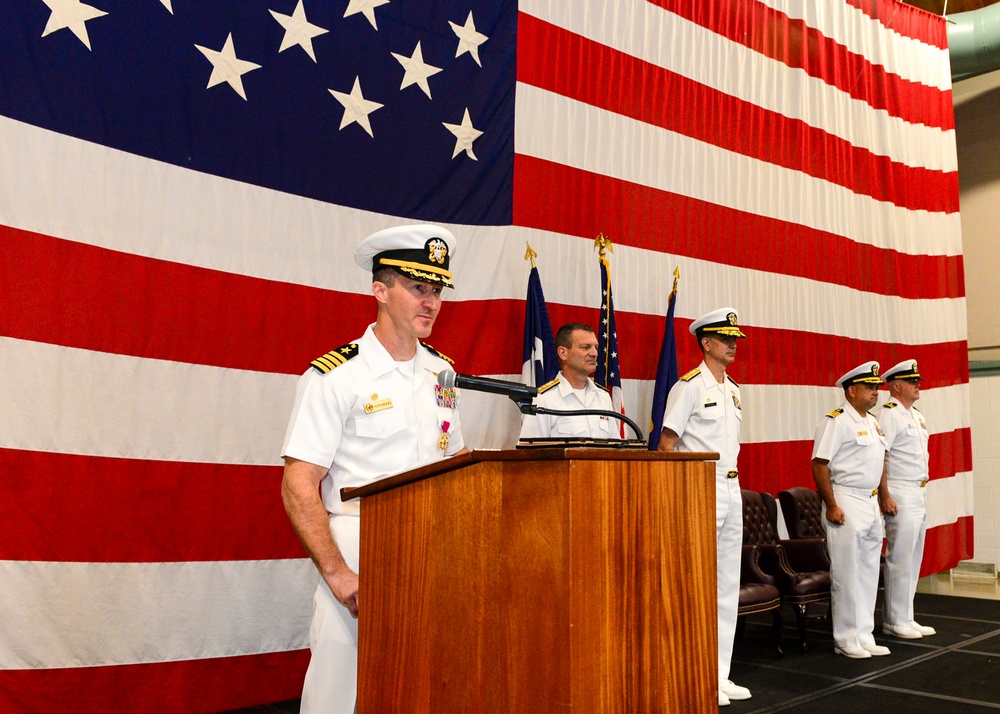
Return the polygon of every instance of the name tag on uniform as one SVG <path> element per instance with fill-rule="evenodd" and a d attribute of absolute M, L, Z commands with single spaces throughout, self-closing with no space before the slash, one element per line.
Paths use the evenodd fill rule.
<path fill-rule="evenodd" d="M 455 388 L 446 388 L 439 385 L 435 385 L 435 390 L 437 405 L 438 407 L 454 409 L 458 408 L 458 394 Z"/>
<path fill-rule="evenodd" d="M 717 405 L 717 402 L 706 402 L 704 405 L 704 407 L 708 408 L 709 407 L 713 407 Z"/>
<path fill-rule="evenodd" d="M 385 398 L 380 400 L 364 403 L 363 408 L 366 414 L 370 414 L 379 411 L 392 408 L 392 403 L 391 398 Z M 377 399 L 377 395 L 372 395 L 373 400 Z"/>
<path fill-rule="evenodd" d="M 864 431 L 858 431 L 857 434 L 859 436 L 866 436 L 870 433 L 866 430 L 862 430 Z"/>

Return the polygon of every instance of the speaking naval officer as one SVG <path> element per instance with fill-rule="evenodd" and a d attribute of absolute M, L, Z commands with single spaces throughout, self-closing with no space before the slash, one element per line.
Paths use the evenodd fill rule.
<path fill-rule="evenodd" d="M 322 576 L 314 596 L 310 638 L 311 658 L 303 688 L 301 712 L 348 713 L 355 710 L 357 686 L 357 629 L 359 570 L 359 506 L 356 501 L 342 502 L 340 488 L 361 486 L 465 451 L 455 391 L 437 386 L 436 373 L 451 367 L 450 360 L 420 341 L 430 335 L 441 305 L 441 289 L 453 286 L 449 265 L 455 249 L 455 238 L 449 231 L 431 224 L 389 228 L 367 237 L 354 254 L 356 263 L 373 274 L 372 291 L 377 309 L 376 319 L 361 337 L 318 358 L 299 380 L 282 452 L 285 462 L 281 494 L 290 522 Z"/>
<path fill-rule="evenodd" d="M 598 357 L 596 333 L 590 326 L 582 323 L 569 323 L 559 328 L 555 337 L 556 349 L 560 364 L 560 375 L 540 387 L 535 402 L 535 406 L 558 410 L 571 410 L 590 409 L 612 411 L 612 401 L 608 391 L 597 386 L 590 376 L 596 370 Z M 584 415 L 566 416 L 540 414 L 536 415 L 525 415 L 522 419 L 520 438 L 577 438 L 612 439 L 619 435 L 607 416 Z"/>
<path fill-rule="evenodd" d="M 914 620 L 913 603 L 922 560 L 927 526 L 925 488 L 929 478 L 928 430 L 923 415 L 913 404 L 920 398 L 920 384 L 922 380 L 916 360 L 909 359 L 897 364 L 883 374 L 891 396 L 879 413 L 879 423 L 885 435 L 888 449 L 887 461 L 886 488 L 880 488 L 879 495 L 881 509 L 884 514 L 887 544 L 884 575 L 884 606 L 883 633 L 905 639 L 915 639 L 936 634 L 934 628 L 921 625 Z"/>
<path fill-rule="evenodd" d="M 673 386 L 668 394 L 658 451 L 719 452 L 720 458 L 716 465 L 716 510 L 718 609 L 719 705 L 726 706 L 733 700 L 744 700 L 752 697 L 749 690 L 730 681 L 729 676 L 737 617 L 742 547 L 742 500 L 737 468 L 742 410 L 739 385 L 726 374 L 726 369 L 735 359 L 737 339 L 747 337 L 739 328 L 737 311 L 727 307 L 710 312 L 694 321 L 688 330 L 696 337 L 703 356 L 702 365 L 682 376 Z"/>
<path fill-rule="evenodd" d="M 836 385 L 844 389 L 845 401 L 841 407 L 826 415 L 816 429 L 812 459 L 813 478 L 822 501 L 831 567 L 831 590 L 834 648 L 837 654 L 859 659 L 890 654 L 889 648 L 875 644 L 873 632 L 883 531 L 878 496 L 880 484 L 885 484 L 886 439 L 877 421 L 870 411 L 877 403 L 880 380 L 878 362 L 870 361 L 855 367 L 837 380 Z"/>

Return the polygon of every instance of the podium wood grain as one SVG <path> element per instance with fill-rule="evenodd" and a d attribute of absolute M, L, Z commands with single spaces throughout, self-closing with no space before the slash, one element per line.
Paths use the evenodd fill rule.
<path fill-rule="evenodd" d="M 402 482 L 362 500 L 361 587 L 359 597 L 359 712 L 706 712 L 716 710 L 717 648 L 713 465 L 700 460 L 664 459 L 603 453 L 600 457 L 575 458 L 571 449 L 561 458 L 477 455 L 457 468 Z"/>

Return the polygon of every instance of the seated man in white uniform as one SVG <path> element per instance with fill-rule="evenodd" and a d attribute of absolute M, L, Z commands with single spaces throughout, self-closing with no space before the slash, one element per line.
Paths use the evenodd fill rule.
<path fill-rule="evenodd" d="M 417 225 L 385 229 L 366 238 L 355 253 L 355 262 L 372 275 L 372 290 L 377 306 L 377 317 L 360 338 L 319 357 L 299 380 L 282 454 L 285 460 L 282 496 L 289 519 L 321 576 L 314 598 L 310 640 L 311 657 L 304 684 L 300 710 L 305 714 L 349 714 L 355 711 L 357 687 L 357 625 L 359 577 L 360 504 L 356 501 L 341 501 L 340 488 L 361 486 L 465 451 L 458 411 L 457 391 L 438 386 L 436 373 L 451 368 L 450 360 L 419 340 L 429 336 L 441 306 L 442 288 L 452 286 L 449 264 L 456 241 L 450 232 L 437 226 Z"/>
<path fill-rule="evenodd" d="M 609 393 L 596 385 L 589 375 L 593 374 L 597 367 L 597 338 L 591 326 L 580 323 L 571 323 L 561 326 L 556 334 L 555 340 L 560 366 L 560 374 L 554 379 L 538 388 L 539 393 L 534 402 L 536 406 L 559 410 L 593 409 L 612 411 L 612 402 Z M 619 438 L 617 423 L 607 416 L 581 415 L 575 416 L 539 415 L 523 415 L 520 438 L 581 438 L 604 439 Z"/>
<path fill-rule="evenodd" d="M 837 380 L 836 386 L 844 388 L 845 402 L 841 407 L 827 414 L 816 429 L 812 459 L 813 477 L 823 505 L 830 562 L 834 652 L 848 657 L 860 659 L 891 654 L 887 647 L 876 644 L 873 634 L 883 530 L 878 495 L 885 478 L 886 440 L 878 423 L 870 411 L 877 403 L 880 380 L 878 362 L 870 361 L 856 367 Z"/>
<path fill-rule="evenodd" d="M 887 441 L 888 450 L 886 488 L 879 491 L 880 508 L 884 514 L 887 544 L 884 575 L 884 606 L 883 633 L 905 639 L 916 639 L 936 634 L 935 628 L 918 624 L 914 619 L 913 602 L 922 561 L 927 524 L 926 503 L 926 487 L 929 477 L 929 432 L 923 416 L 913 403 L 920 398 L 921 379 L 916 360 L 908 359 L 894 366 L 883 374 L 891 396 L 880 412 L 879 421 Z"/>

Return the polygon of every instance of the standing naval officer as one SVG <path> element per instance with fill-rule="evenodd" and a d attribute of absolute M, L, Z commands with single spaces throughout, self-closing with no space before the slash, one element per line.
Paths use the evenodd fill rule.
<path fill-rule="evenodd" d="M 739 328 L 736 309 L 726 307 L 710 312 L 694 321 L 688 330 L 696 337 L 703 356 L 702 365 L 681 377 L 669 391 L 658 451 L 719 452 L 720 458 L 716 465 L 716 510 L 718 609 L 719 705 L 726 706 L 733 700 L 748 700 L 752 695 L 747 688 L 734 684 L 729 678 L 737 617 L 742 547 L 742 500 L 737 468 L 742 410 L 739 385 L 726 374 L 726 369 L 735 359 L 737 339 L 747 337 Z"/>
<path fill-rule="evenodd" d="M 360 522 L 358 501 L 343 502 L 339 494 L 342 487 L 356 487 L 464 452 L 456 391 L 437 386 L 436 373 L 451 366 L 446 357 L 419 341 L 429 336 L 441 306 L 441 288 L 453 286 L 449 266 L 456 242 L 451 232 L 431 224 L 389 228 L 367 237 L 355 253 L 355 262 L 373 275 L 372 290 L 378 314 L 363 336 L 317 359 L 299 381 L 282 452 L 285 462 L 281 494 L 290 522 L 322 576 L 313 599 L 313 616 L 310 631 L 311 660 L 305 678 L 301 706 L 302 713 L 347 714 L 355 710 L 357 686 L 357 627 L 358 603 Z"/>
<path fill-rule="evenodd" d="M 886 488 L 879 491 L 880 506 L 884 515 L 887 543 L 884 574 L 884 606 L 883 633 L 903 639 L 915 639 L 936 634 L 934 628 L 921 625 L 914 620 L 913 603 L 922 560 L 927 526 L 926 505 L 926 487 L 929 477 L 929 433 L 923 415 L 913 404 L 920 398 L 920 384 L 922 380 L 916 360 L 910 359 L 897 364 L 883 374 L 890 393 L 890 400 L 884 404 L 878 419 L 886 438 L 888 450 Z"/>
<path fill-rule="evenodd" d="M 598 356 L 596 334 L 590 326 L 582 323 L 569 323 L 559 328 L 555 337 L 556 349 L 560 364 L 560 375 L 539 388 L 535 406 L 559 410 L 597 409 L 612 411 L 612 400 L 607 390 L 597 386 L 590 375 L 596 371 Z M 607 416 L 565 416 L 537 414 L 522 417 L 520 439 L 549 437 L 607 439 L 617 438 L 618 430 Z"/>
<path fill-rule="evenodd" d="M 836 385 L 844 389 L 845 401 L 841 407 L 826 415 L 816 429 L 812 460 L 813 477 L 823 504 L 830 561 L 834 648 L 837 654 L 859 659 L 890 654 L 889 648 L 875 644 L 873 633 L 883 529 L 878 499 L 879 489 L 885 478 L 886 439 L 871 411 L 878 401 L 879 362 L 870 361 L 852 369 L 837 380 Z"/>

